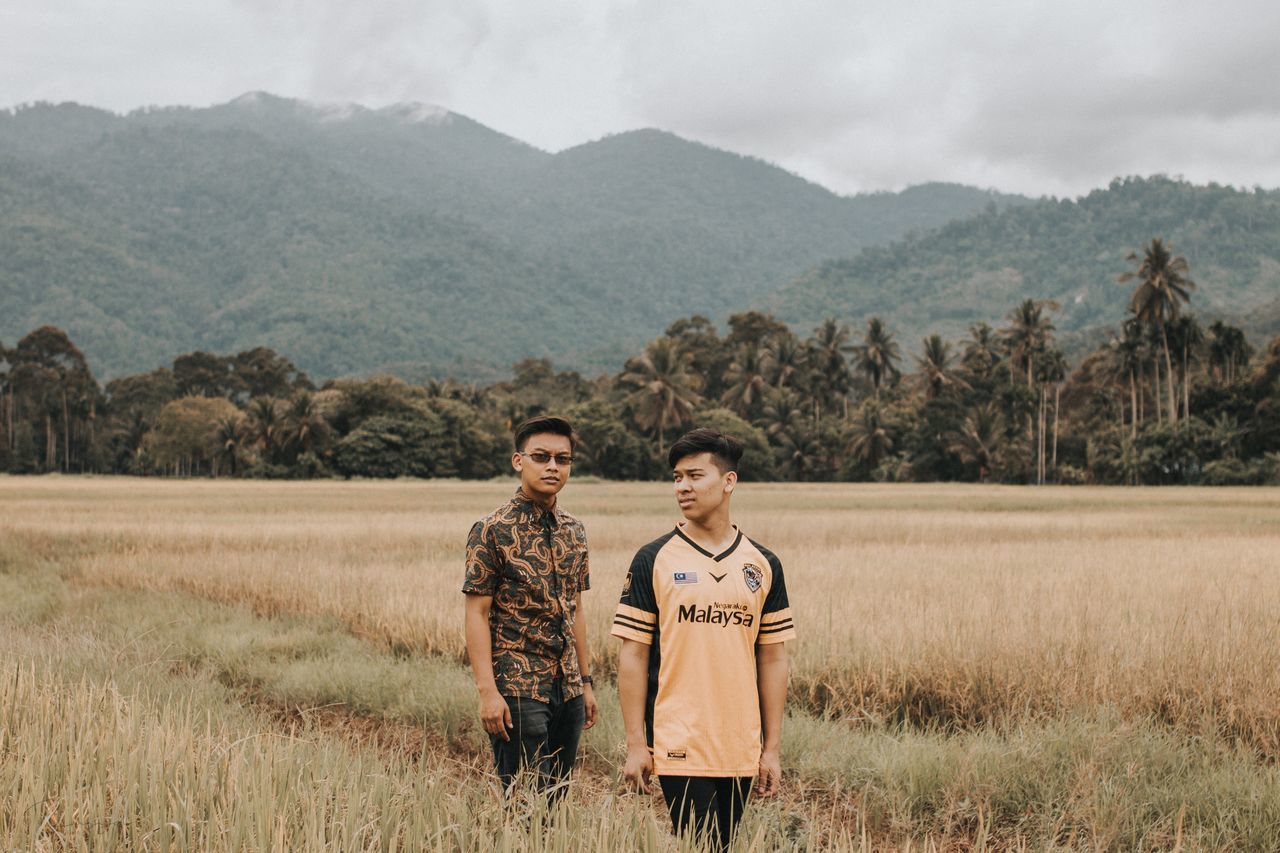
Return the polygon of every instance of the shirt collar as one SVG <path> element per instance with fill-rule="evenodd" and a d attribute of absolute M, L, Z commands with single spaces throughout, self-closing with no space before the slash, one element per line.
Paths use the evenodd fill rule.
<path fill-rule="evenodd" d="M 512 500 L 513 505 L 521 512 L 540 522 L 544 517 L 549 519 L 552 526 L 558 526 L 563 519 L 564 512 L 557 501 L 551 510 L 545 510 L 524 493 L 521 488 L 517 488 L 516 492 Z"/>

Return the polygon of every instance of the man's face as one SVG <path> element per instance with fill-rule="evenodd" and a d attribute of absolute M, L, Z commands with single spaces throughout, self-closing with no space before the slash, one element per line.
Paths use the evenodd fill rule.
<path fill-rule="evenodd" d="M 674 469 L 674 486 L 677 501 L 684 518 L 700 523 L 710 517 L 729 497 L 737 478 L 736 472 L 722 473 L 715 463 L 710 452 L 687 456 L 678 460 Z"/>
<path fill-rule="evenodd" d="M 565 486 L 571 472 L 571 464 L 563 464 L 556 459 L 572 458 L 572 447 L 569 437 L 553 433 L 537 433 L 528 438 L 522 452 L 516 452 L 512 458 L 512 466 L 520 474 L 522 489 L 532 497 L 552 498 Z M 544 458 L 545 462 L 536 461 Z"/>

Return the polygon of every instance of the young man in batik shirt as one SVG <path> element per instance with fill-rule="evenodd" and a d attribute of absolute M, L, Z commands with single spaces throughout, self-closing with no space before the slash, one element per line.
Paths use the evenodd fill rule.
<path fill-rule="evenodd" d="M 496 770 L 508 790 L 521 770 L 529 770 L 535 787 L 563 795 L 574 762 L 581 731 L 594 725 L 598 708 L 593 693 L 585 620 L 580 618 L 581 593 L 590 587 L 587 547 L 584 525 L 561 507 L 557 498 L 569 478 L 577 439 L 567 420 L 540 416 L 521 423 L 515 430 L 512 466 L 520 474 L 520 487 L 512 498 L 473 526 L 468 537 L 464 585 L 466 646 L 479 696 L 479 716 L 492 744 Z"/>

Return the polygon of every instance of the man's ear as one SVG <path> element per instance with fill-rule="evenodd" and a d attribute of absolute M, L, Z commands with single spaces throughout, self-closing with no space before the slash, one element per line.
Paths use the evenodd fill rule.
<path fill-rule="evenodd" d="M 725 474 L 725 492 L 731 492 L 737 481 L 737 472 L 732 471 Z"/>
<path fill-rule="evenodd" d="M 514 452 L 511 461 L 512 467 L 517 472 L 522 472 L 523 464 L 523 456 L 518 452 Z"/>

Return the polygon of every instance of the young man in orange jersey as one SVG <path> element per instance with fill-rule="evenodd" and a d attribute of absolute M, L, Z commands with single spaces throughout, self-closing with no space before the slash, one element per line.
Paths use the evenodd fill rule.
<path fill-rule="evenodd" d="M 590 587 L 587 545 L 583 524 L 563 509 L 556 498 L 569 478 L 577 439 L 570 424 L 562 418 L 545 416 L 527 420 L 515 428 L 512 464 L 522 482 L 514 497 L 474 525 L 468 538 L 464 586 L 466 645 L 479 696 L 479 715 L 493 747 L 496 771 L 508 789 L 521 769 L 531 769 L 536 786 L 562 796 L 574 762 L 581 732 L 595 724 L 598 706 L 593 694 L 585 620 L 581 618 L 581 593 Z"/>
<path fill-rule="evenodd" d="M 645 792 L 656 773 L 676 832 L 705 831 L 722 849 L 729 846 L 755 777 L 755 796 L 776 795 L 780 784 L 780 736 L 788 675 L 785 642 L 795 637 L 781 563 L 769 550 L 749 539 L 731 522 L 730 503 L 743 450 L 737 439 L 711 430 L 697 429 L 680 438 L 668 453 L 682 519 L 672 531 L 640 549 L 632 561 L 611 632 L 622 639 L 617 683 L 627 736 L 626 780 Z"/>

